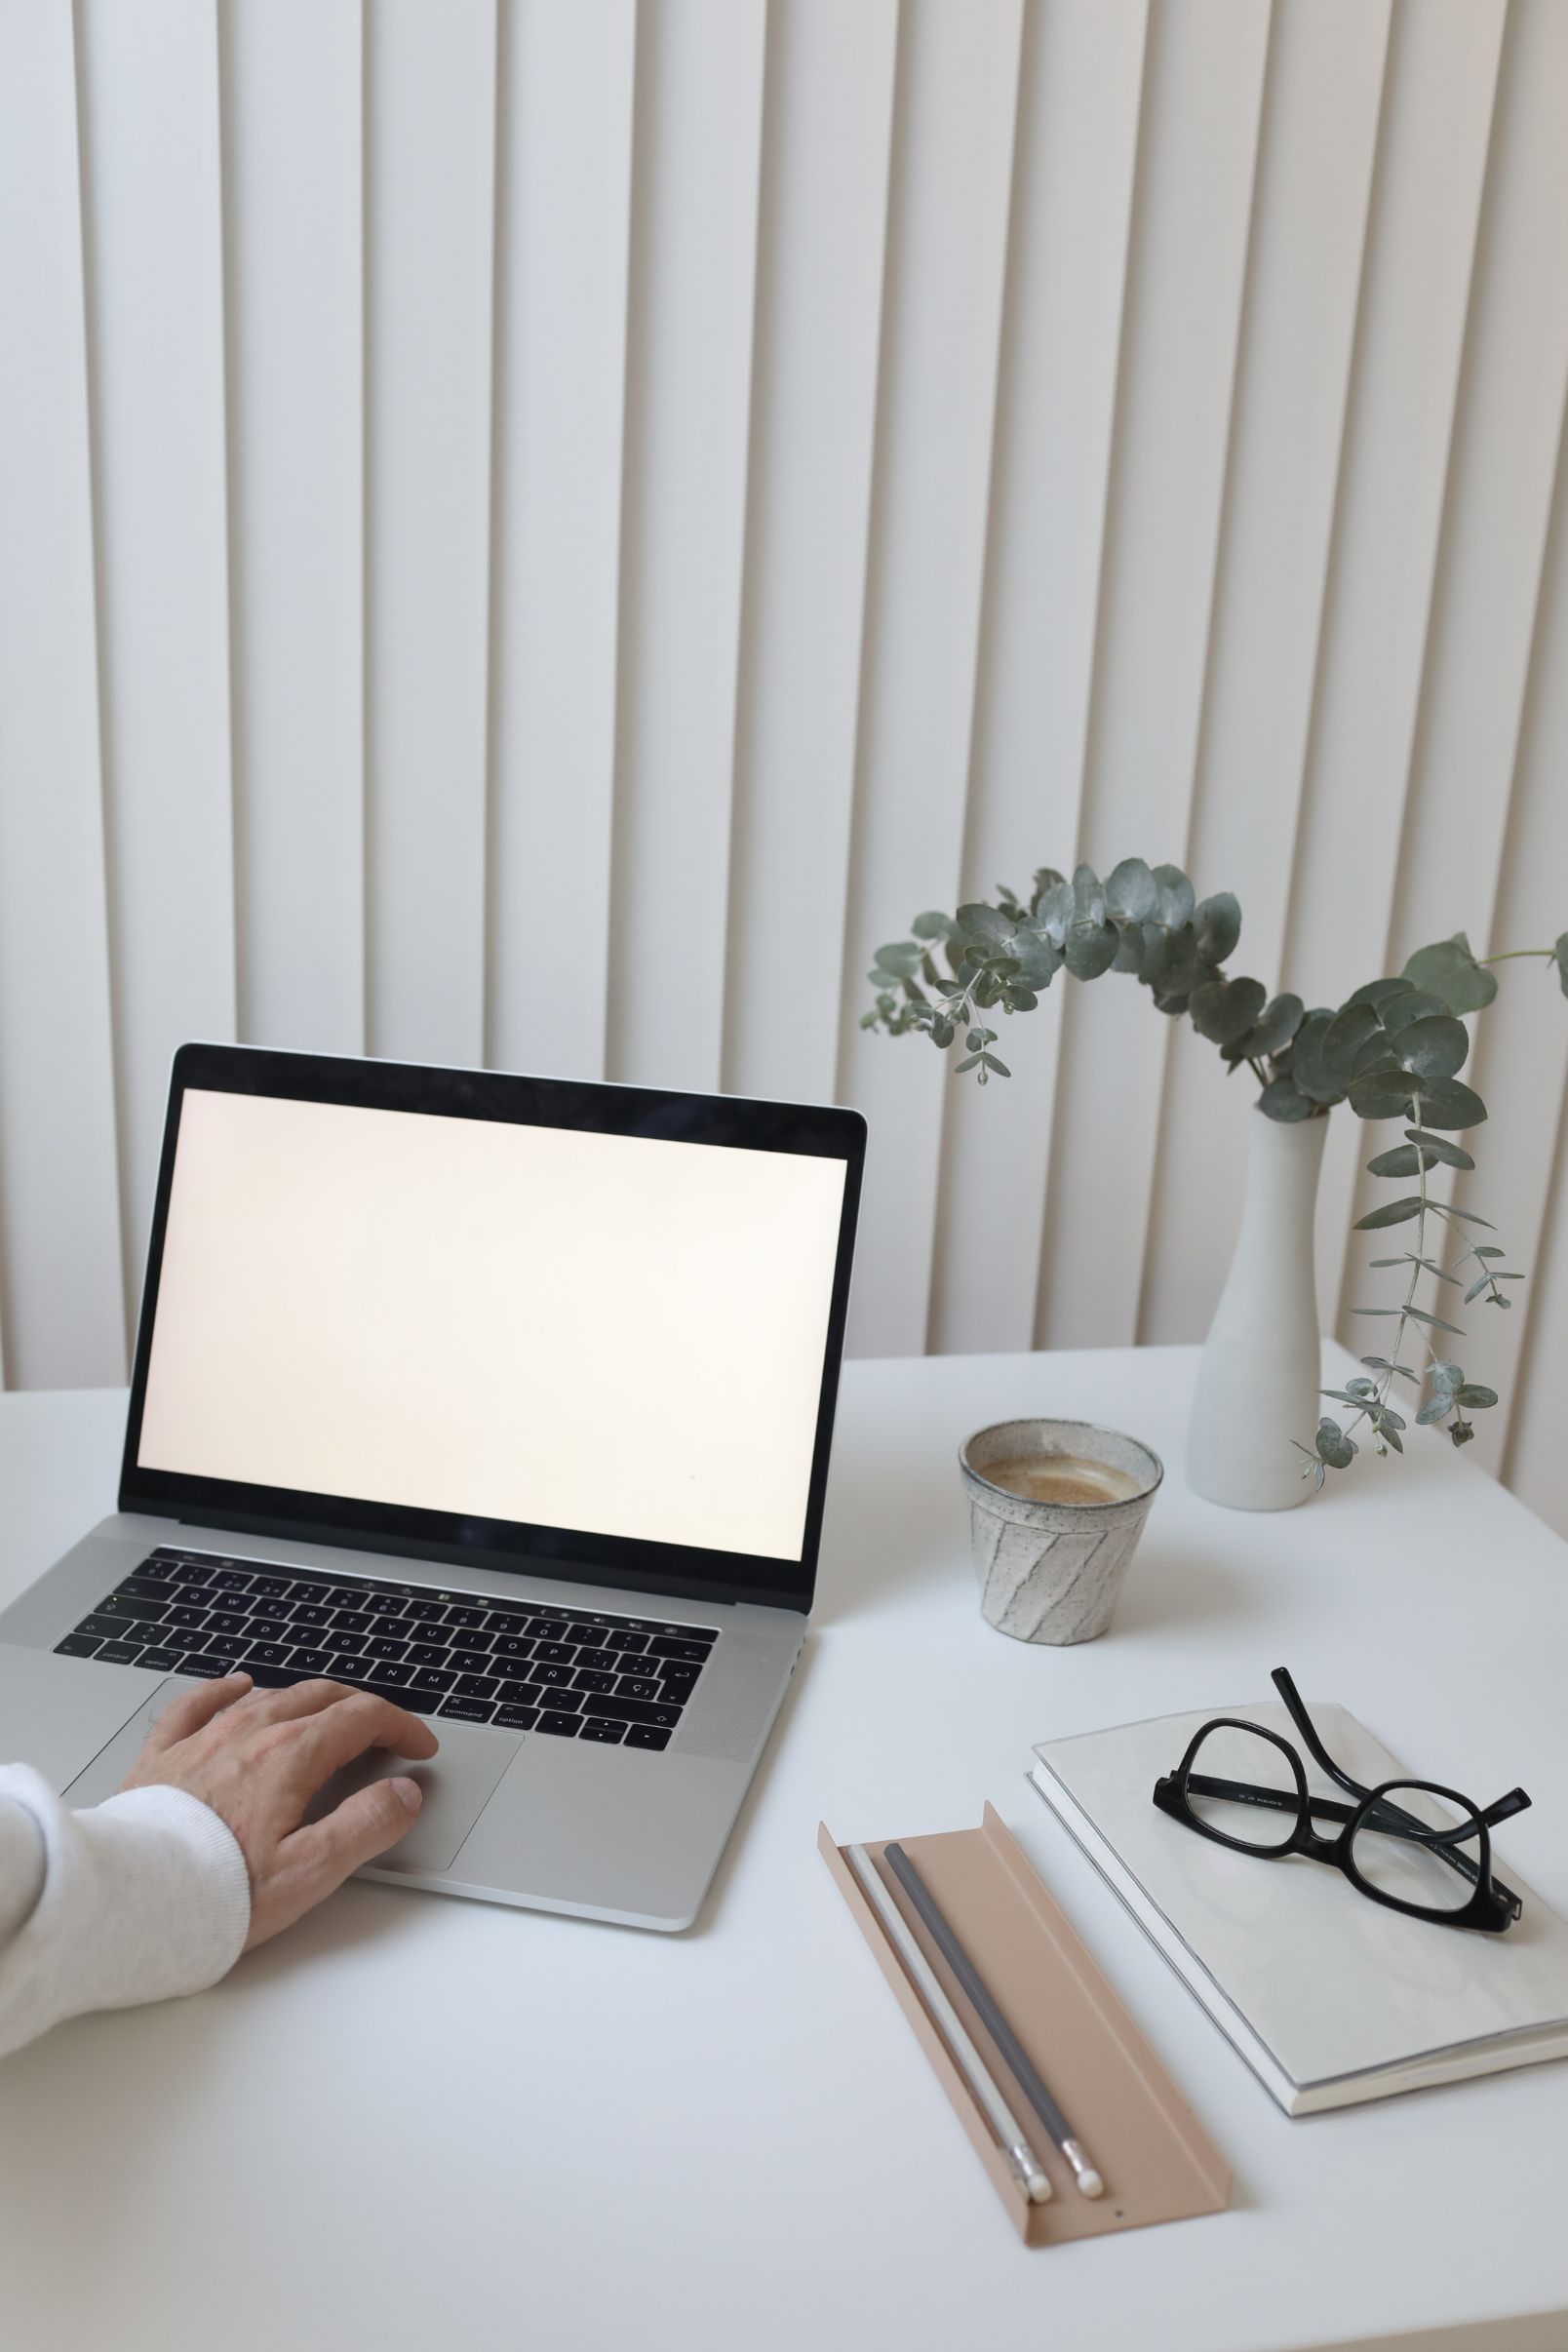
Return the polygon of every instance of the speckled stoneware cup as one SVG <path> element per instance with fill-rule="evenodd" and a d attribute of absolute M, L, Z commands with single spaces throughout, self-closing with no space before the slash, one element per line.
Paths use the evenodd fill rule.
<path fill-rule="evenodd" d="M 1147 1446 L 1123 1434 L 1078 1421 L 1016 1420 L 982 1429 L 960 1451 L 960 1473 L 970 1502 L 972 1542 L 983 1616 L 993 1627 L 1021 1640 L 1064 1646 L 1095 1638 L 1106 1629 L 1164 1468 Z M 988 1480 L 986 1467 L 1019 1459 L 1077 1456 L 1137 1479 L 1140 1490 L 1126 1499 L 1080 1505 L 1032 1500 Z"/>

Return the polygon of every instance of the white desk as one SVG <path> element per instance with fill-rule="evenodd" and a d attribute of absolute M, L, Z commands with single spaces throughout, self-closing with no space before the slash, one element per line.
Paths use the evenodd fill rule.
<path fill-rule="evenodd" d="M 1158 1711 L 1258 1698 L 1282 1662 L 1312 1697 L 1344 1699 L 1415 1767 L 1488 1795 L 1520 1780 L 1538 1806 L 1501 1833 L 1501 1854 L 1551 1900 L 1568 1905 L 1568 1549 L 1505 1492 L 1435 1442 L 1334 1483 L 1321 1504 L 1277 1517 L 1233 1515 L 1188 1496 L 1179 1473 L 1193 1350 L 855 1364 L 845 1380 L 815 1633 L 699 1928 L 676 1940 L 359 1885 L 196 2000 L 75 2021 L 0 2068 L 0 2336 L 18 2352 L 308 2352 L 325 2345 L 441 2352 L 468 2343 L 594 2352 L 786 2352 L 806 2344 L 924 2352 L 963 2345 L 1113 2352 L 1270 2352 L 1381 2336 L 1498 2352 L 1554 2352 L 1568 2343 L 1568 2068 L 1551 2066 L 1302 2122 L 1279 2114 L 1023 1783 L 1032 1740 Z M 1018 2244 L 813 1847 L 819 1816 L 843 1838 L 969 1825 L 989 1796 L 1015 1829 L 1235 2168 L 1235 2209 L 1218 2216 L 1032 2254 Z M 1029 1649 L 986 1629 L 975 1608 L 953 1448 L 985 1421 L 1035 1411 L 1096 1417 L 1148 1438 L 1168 1470 L 1111 1635 L 1078 1650 Z M 99 1393 L 0 1399 L 0 1600 L 112 1505 L 122 1400 Z"/>

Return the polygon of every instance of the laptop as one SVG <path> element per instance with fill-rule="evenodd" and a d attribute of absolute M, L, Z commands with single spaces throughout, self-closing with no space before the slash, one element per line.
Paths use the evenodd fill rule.
<path fill-rule="evenodd" d="M 859 1114 L 841 1109 L 192 1043 L 175 1057 L 129 1403 L 118 1508 L 0 1615 L 0 1744 L 82 1806 L 113 1793 L 156 1714 L 190 1681 L 244 1667 L 263 1686 L 322 1675 L 381 1693 L 431 1720 L 441 1743 L 413 1829 L 364 1877 L 670 1932 L 693 1923 L 801 1653 L 813 1592 L 866 1131 Z M 412 1768 L 378 1752 L 356 1779 Z"/>

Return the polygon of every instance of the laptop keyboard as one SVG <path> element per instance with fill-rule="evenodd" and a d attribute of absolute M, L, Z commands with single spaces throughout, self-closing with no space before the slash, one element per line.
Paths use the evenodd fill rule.
<path fill-rule="evenodd" d="M 386 1697 L 415 1713 L 647 1750 L 666 1748 L 719 1636 L 715 1629 L 317 1572 L 159 1547 L 55 1647 L 61 1654 L 210 1679 L 242 1668 L 266 1687 L 324 1677 Z"/>

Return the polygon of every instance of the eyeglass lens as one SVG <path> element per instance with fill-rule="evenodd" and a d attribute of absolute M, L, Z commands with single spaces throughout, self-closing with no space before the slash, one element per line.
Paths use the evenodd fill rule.
<path fill-rule="evenodd" d="M 1459 1911 L 1470 1901 L 1477 1883 L 1480 1859 L 1480 1824 L 1473 1815 L 1468 1816 L 1468 1829 L 1450 1847 L 1465 1866 L 1457 1868 L 1443 1858 L 1443 1848 L 1411 1835 L 1398 1835 L 1389 1811 L 1379 1807 L 1355 1829 L 1350 1857 L 1360 1877 L 1378 1893 L 1430 1910 Z M 1452 1830 L 1464 1818 L 1431 1792 L 1418 1785 L 1406 1784 L 1386 1791 L 1386 1803 L 1436 1830 Z"/>
<path fill-rule="evenodd" d="M 1273 1743 L 1255 1733 L 1227 1726 L 1215 1726 L 1206 1731 L 1189 1768 L 1187 1801 L 1196 1820 L 1259 1853 L 1273 1853 L 1289 1843 L 1297 1825 L 1299 1795 L 1290 1758 Z M 1203 1780 L 1246 1784 L 1279 1797 L 1278 1809 L 1267 1802 L 1236 1800 L 1198 1785 Z"/>

